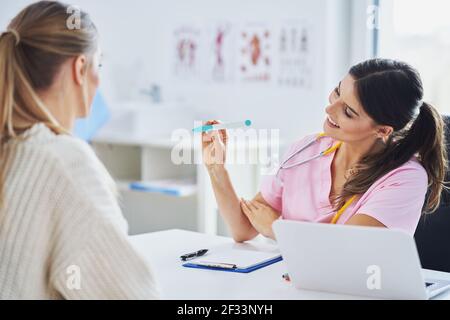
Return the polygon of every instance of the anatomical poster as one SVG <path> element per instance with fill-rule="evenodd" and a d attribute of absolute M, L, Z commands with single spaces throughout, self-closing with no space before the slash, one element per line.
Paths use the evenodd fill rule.
<path fill-rule="evenodd" d="M 207 38 L 206 42 L 208 46 L 208 60 L 206 76 L 208 81 L 219 82 L 228 82 L 233 80 L 235 63 L 235 39 L 231 23 L 223 22 L 218 23 L 212 23 L 207 26 Z"/>
<path fill-rule="evenodd" d="M 240 80 L 246 82 L 268 82 L 272 80 L 272 63 L 273 58 L 272 33 L 267 24 L 259 23 L 249 24 L 243 27 L 239 35 L 239 43 L 238 66 Z"/>
<path fill-rule="evenodd" d="M 297 87 L 309 89 L 311 87 L 312 59 L 312 34 L 311 29 L 306 22 L 296 21 L 294 22 L 286 22 L 281 25 L 278 41 L 278 64 L 277 81 L 280 86 Z"/>
<path fill-rule="evenodd" d="M 200 28 L 193 26 L 183 25 L 173 29 L 173 73 L 174 77 L 183 80 L 191 80 L 195 79 L 198 80 L 200 76 L 200 45 L 201 33 Z"/>

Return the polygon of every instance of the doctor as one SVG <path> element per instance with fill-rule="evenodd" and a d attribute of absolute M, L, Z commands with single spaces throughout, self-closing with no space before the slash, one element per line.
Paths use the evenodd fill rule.
<path fill-rule="evenodd" d="M 263 181 L 259 193 L 250 201 L 238 198 L 225 167 L 225 160 L 227 135 L 225 131 L 205 133 L 203 139 L 203 158 L 210 176 L 219 209 L 230 230 L 235 241 L 239 242 L 251 239 L 260 234 L 273 239 L 272 223 L 279 218 L 316 222 L 392 228 L 400 229 L 413 235 L 422 212 L 432 212 L 438 207 L 443 186 L 447 162 L 443 132 L 443 120 L 435 108 L 422 100 L 423 90 L 421 79 L 417 71 L 406 63 L 384 59 L 373 59 L 355 65 L 330 94 L 322 133 L 304 137 L 290 147 L 276 175 L 267 177 Z M 430 193 L 425 200 L 427 189 Z"/>

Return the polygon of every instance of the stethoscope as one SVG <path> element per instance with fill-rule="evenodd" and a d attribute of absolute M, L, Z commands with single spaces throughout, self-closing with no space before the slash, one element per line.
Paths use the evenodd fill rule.
<path fill-rule="evenodd" d="M 292 168 L 307 163 L 323 156 L 329 155 L 339 148 L 342 144 L 342 142 L 339 142 L 316 155 L 288 165 L 287 164 L 290 160 L 296 156 L 316 142 L 322 137 L 326 136 L 326 133 L 321 133 L 316 136 L 316 138 L 312 140 L 288 156 L 286 158 L 279 167 L 276 176 L 278 177 L 280 170 Z M 339 209 L 330 223 L 335 224 L 343 213 L 350 205 L 355 199 L 357 195 L 353 195 L 350 199 L 346 201 L 344 205 Z"/>

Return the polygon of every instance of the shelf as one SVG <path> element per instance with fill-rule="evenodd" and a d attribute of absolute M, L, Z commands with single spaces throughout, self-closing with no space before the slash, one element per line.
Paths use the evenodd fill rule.
<path fill-rule="evenodd" d="M 99 135 L 95 137 L 92 141 L 92 143 L 97 144 L 106 144 L 119 145 L 132 146 L 149 147 L 160 148 L 171 149 L 176 146 L 180 146 L 179 142 L 173 141 L 167 137 L 154 137 L 150 138 L 138 136 L 110 135 Z M 192 141 L 187 141 L 183 147 L 184 148 L 192 148 L 190 142 Z"/>
<path fill-rule="evenodd" d="M 166 184 L 160 180 L 148 181 L 137 181 L 123 180 L 117 181 L 117 185 L 120 192 L 125 192 L 123 191 L 144 193 L 150 195 L 164 196 L 170 198 L 182 198 L 196 196 L 197 194 L 197 184 L 191 184 L 189 185 L 185 184 L 185 180 L 179 180 L 178 184 L 176 180 L 172 179 L 174 183 L 175 187 L 170 187 L 170 184 Z"/>

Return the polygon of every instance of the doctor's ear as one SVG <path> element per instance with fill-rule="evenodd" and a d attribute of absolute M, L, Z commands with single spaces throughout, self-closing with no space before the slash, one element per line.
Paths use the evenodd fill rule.
<path fill-rule="evenodd" d="M 380 138 L 384 140 L 385 142 L 389 137 L 393 132 L 394 132 L 393 127 L 389 126 L 379 126 L 376 130 L 376 134 L 375 134 L 377 138 Z"/>
<path fill-rule="evenodd" d="M 72 64 L 74 79 L 75 83 L 79 85 L 83 85 L 84 81 L 85 81 L 88 64 L 88 60 L 86 56 L 84 55 L 80 55 L 76 57 L 75 57 L 73 61 L 73 66 Z"/>

